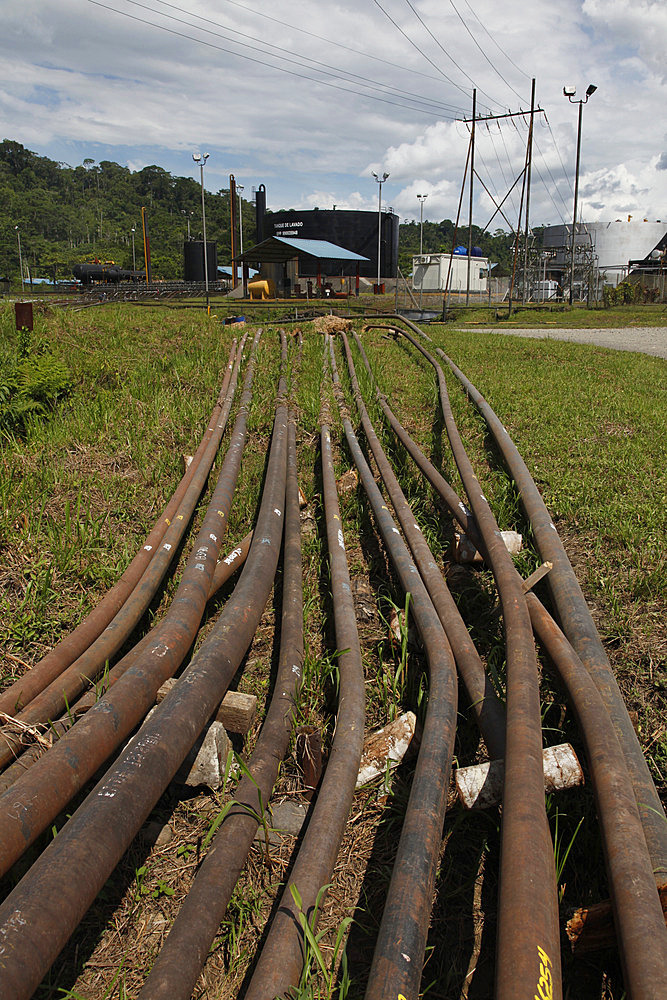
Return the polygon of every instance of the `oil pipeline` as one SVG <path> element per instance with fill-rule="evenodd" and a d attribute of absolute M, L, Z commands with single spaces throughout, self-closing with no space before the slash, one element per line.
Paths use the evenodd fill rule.
<path fill-rule="evenodd" d="M 298 445 L 306 436 L 318 442 L 320 583 L 330 608 L 325 644 L 336 666 L 327 683 L 333 723 L 323 774 L 294 790 L 308 813 L 236 996 L 269 1000 L 297 989 L 319 949 L 318 921 L 328 895 L 337 893 L 337 864 L 355 804 L 367 719 L 365 670 L 336 470 L 343 454 L 357 471 L 359 497 L 418 635 L 414 642 L 425 668 L 425 700 L 385 894 L 368 957 L 351 995 L 416 1000 L 424 989 L 429 950 L 447 951 L 447 938 L 429 930 L 443 851 L 443 829 L 450 796 L 460 718 L 458 680 L 490 761 L 503 761 L 493 995 L 500 1000 L 561 1000 L 563 931 L 551 835 L 545 810 L 544 739 L 536 642 L 563 689 L 577 721 L 594 798 L 618 955 L 627 995 L 635 1000 L 658 1000 L 667 995 L 667 934 L 661 901 L 667 876 L 667 821 L 597 632 L 558 534 L 525 464 L 497 416 L 457 365 L 414 324 L 393 316 L 388 332 L 403 343 L 407 359 L 430 367 L 442 420 L 464 496 L 459 496 L 404 427 L 382 385 L 382 374 L 358 332 L 323 337 L 319 424 L 310 428 L 294 403 L 303 343 L 280 333 L 280 363 L 260 501 L 244 538 L 225 558 L 226 527 L 247 444 L 254 441 L 250 420 L 261 332 L 232 346 L 218 396 L 195 456 L 160 518 L 117 583 L 78 628 L 0 695 L 0 865 L 4 888 L 0 911 L 0 995 L 8 1000 L 28 1000 L 80 932 L 80 925 L 230 690 L 274 594 L 275 671 L 267 680 L 263 722 L 249 751 L 236 754 L 239 778 L 197 860 L 196 872 L 137 994 L 144 1000 L 203 996 L 198 983 L 253 850 L 272 863 L 267 821 L 273 792 L 299 722 L 299 700 L 309 654 L 304 629 L 304 564 Z M 422 478 L 492 573 L 503 623 L 507 697 L 502 701 L 405 493 L 405 461 Z M 519 491 L 544 568 L 525 580 L 516 569 L 466 451 L 453 414 L 440 358 L 483 418 Z M 136 630 L 188 536 L 193 541 L 165 616 L 137 640 Z M 197 529 L 194 515 L 218 453 L 225 453 Z M 545 576 L 557 620 L 532 589 L 539 575 Z M 207 622 L 208 601 L 224 585 L 226 597 L 212 623 Z M 69 808 L 73 811 L 52 840 L 46 835 L 51 824 Z M 385 424 L 380 434 L 371 418 L 371 403 Z M 34 738 L 47 725 L 51 739 Z"/>

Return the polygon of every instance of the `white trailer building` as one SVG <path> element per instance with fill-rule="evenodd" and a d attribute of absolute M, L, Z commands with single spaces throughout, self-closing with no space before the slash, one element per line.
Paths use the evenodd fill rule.
<path fill-rule="evenodd" d="M 413 267 L 412 284 L 413 290 L 425 292 L 444 291 L 447 284 L 447 278 L 451 260 L 451 271 L 448 288 L 452 292 L 466 292 L 468 277 L 468 263 L 470 259 L 470 292 L 486 293 L 488 288 L 489 259 L 484 257 L 453 254 L 427 254 L 413 257 Z"/>

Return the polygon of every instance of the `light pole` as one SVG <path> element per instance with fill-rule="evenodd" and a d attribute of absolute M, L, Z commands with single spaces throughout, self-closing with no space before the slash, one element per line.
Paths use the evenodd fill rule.
<path fill-rule="evenodd" d="M 378 248 L 377 271 L 377 292 L 379 295 L 381 279 L 381 198 L 382 184 L 389 178 L 389 173 L 385 172 L 384 171 L 381 178 L 375 171 L 371 171 L 372 175 L 379 185 L 378 218 Z"/>
<path fill-rule="evenodd" d="M 205 212 L 204 185 L 204 168 L 206 161 L 209 157 L 209 153 L 202 153 L 197 152 L 192 154 L 193 160 L 200 165 L 201 181 L 202 215 L 203 239 L 204 272 L 205 278 L 205 287 L 207 307 L 208 307 L 209 288 L 207 262 L 206 227 Z"/>
<path fill-rule="evenodd" d="M 563 87 L 563 93 L 571 103 L 579 105 L 578 118 L 577 146 L 575 176 L 574 201 L 574 208 L 571 241 L 571 264 L 569 288 L 569 305 L 573 304 L 573 288 L 575 261 L 575 236 L 577 215 L 581 141 L 582 117 L 583 106 L 597 89 L 595 85 L 589 84 L 584 99 L 575 100 L 576 89 L 573 85 Z"/>
<path fill-rule="evenodd" d="M 242 256 L 243 252 L 243 237 L 242 214 L 242 198 L 241 196 L 245 186 L 237 184 L 236 187 L 238 193 L 239 229 L 240 253 Z"/>
<path fill-rule="evenodd" d="M 24 281 L 22 261 L 22 255 L 19 226 L 15 225 L 15 231 L 17 232 L 18 244 L 19 259 L 22 291 L 22 295 L 24 295 Z"/>
<path fill-rule="evenodd" d="M 136 230 L 134 226 L 131 229 L 132 244 L 133 258 L 133 271 L 136 271 L 136 267 L 135 244 L 135 232 Z"/>
<path fill-rule="evenodd" d="M 427 194 L 417 194 L 417 197 L 420 202 L 420 255 L 424 254 L 423 253 L 423 212 L 424 202 L 428 196 Z"/>

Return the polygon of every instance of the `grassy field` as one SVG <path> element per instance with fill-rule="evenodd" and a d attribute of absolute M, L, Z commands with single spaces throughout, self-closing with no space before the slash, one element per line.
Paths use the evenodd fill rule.
<path fill-rule="evenodd" d="M 181 455 L 193 453 L 213 407 L 233 337 L 242 331 L 200 311 L 108 305 L 77 313 L 51 309 L 37 315 L 33 337 L 17 336 L 9 308 L 0 313 L 0 639 L 3 686 L 33 663 L 94 606 L 137 550 L 181 476 Z M 508 429 L 542 491 L 593 611 L 660 791 L 667 793 L 667 639 L 664 626 L 667 604 L 667 365 L 659 359 L 560 342 L 494 337 L 446 326 L 429 326 L 429 333 L 485 395 Z M 169 842 L 158 847 L 147 837 L 137 839 L 44 984 L 39 996 L 134 996 L 195 874 L 199 844 L 225 800 L 208 793 L 184 799 L 174 787 L 158 802 L 151 821 L 170 830 Z M 423 990 L 441 1000 L 491 995 L 499 841 L 499 813 L 465 814 L 452 802 L 447 814 Z M 418 648 L 403 662 L 386 626 L 393 609 L 405 605 L 360 488 L 346 476 L 350 462 L 337 421 L 334 434 L 344 527 L 367 680 L 366 729 L 373 730 L 408 707 L 421 714 L 427 685 Z M 307 672 L 298 712 L 299 721 L 320 727 L 326 748 L 333 732 L 331 610 L 328 595 L 317 440 L 323 336 L 305 322 L 301 373 L 290 389 L 298 414 L 300 485 L 309 503 L 302 514 Z M 362 995 L 410 779 L 409 761 L 389 781 L 358 792 L 322 921 L 333 933 L 346 915 L 355 917 L 349 936 L 350 998 Z M 451 523 L 408 459 L 383 428 L 377 406 L 369 406 L 374 421 L 501 695 L 504 672 L 502 630 L 490 573 L 450 563 Z M 216 940 L 197 996 L 237 996 L 290 854 L 283 847 L 269 869 L 260 850 L 254 851 Z M 432 370 L 406 343 L 373 328 L 362 336 L 378 379 L 398 415 L 457 490 L 461 489 L 443 432 Z M 563 911 L 608 896 L 590 788 L 554 796 L 547 805 L 558 858 Z M 277 326 L 266 326 L 262 337 L 246 452 L 228 529 L 228 550 L 250 529 L 256 511 L 271 428 L 279 357 Z M 517 565 L 526 576 L 538 562 L 519 503 L 482 423 L 452 378 L 448 377 L 454 412 L 480 481 L 502 528 L 521 530 L 526 543 Z M 565 984 L 578 999 L 619 1000 L 623 995 L 618 964 L 610 953 L 574 962 L 563 948 Z M 279 608 L 270 602 L 237 682 L 240 689 L 265 697 L 275 662 L 274 627 Z M 573 719 L 546 663 L 542 674 L 545 742 L 569 740 L 583 756 Z M 455 755 L 460 766 L 483 759 L 484 749 L 462 701 Z M 278 792 L 293 796 L 301 784 L 292 753 L 280 775 Z M 180 577 L 176 567 L 142 627 L 161 616 Z M 634 320 L 636 307 L 621 307 L 610 326 Z M 229 588 L 206 612 L 205 635 Z M 321 984 L 311 996 L 329 995 Z M 594 310 L 595 326 L 606 313 Z"/>

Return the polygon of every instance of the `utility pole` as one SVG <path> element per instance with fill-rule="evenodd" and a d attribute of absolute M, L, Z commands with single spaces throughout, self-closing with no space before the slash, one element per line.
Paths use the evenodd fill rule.
<path fill-rule="evenodd" d="M 531 181 L 532 156 L 533 129 L 535 106 L 535 78 L 533 78 L 531 88 L 531 104 L 530 119 L 529 138 L 528 142 L 529 148 L 527 166 L 526 195 L 525 240 L 524 260 L 522 294 L 522 300 L 524 304 L 526 303 L 529 238 L 530 229 L 529 224 Z"/>
<path fill-rule="evenodd" d="M 420 255 L 424 254 L 423 253 L 423 212 L 424 202 L 428 196 L 427 194 L 417 194 L 417 197 L 420 202 Z"/>
<path fill-rule="evenodd" d="M 470 151 L 470 182 L 469 205 L 469 224 L 468 247 L 467 273 L 466 286 L 466 306 L 469 305 L 470 293 L 471 260 L 472 250 L 472 230 L 473 208 L 473 189 L 474 167 L 475 139 L 476 103 L 476 89 L 473 89 L 472 108 L 471 142 Z"/>

